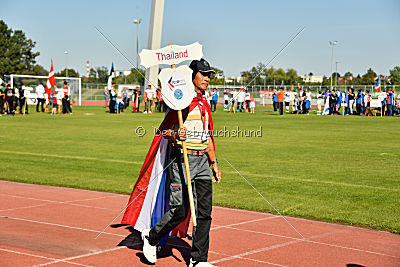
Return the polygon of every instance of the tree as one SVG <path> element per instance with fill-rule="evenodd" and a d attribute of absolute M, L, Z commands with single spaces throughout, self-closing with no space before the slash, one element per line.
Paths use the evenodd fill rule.
<path fill-rule="evenodd" d="M 7 27 L 9 26 L 2 20 L 0 20 L 0 75 L 17 73 L 21 73 L 23 71 L 33 71 L 34 64 L 36 63 L 35 58 L 41 53 L 32 51 L 37 43 L 33 41 L 25 36 L 25 33 L 20 30 L 13 30 Z"/>
<path fill-rule="evenodd" d="M 80 77 L 79 73 L 76 70 L 69 68 L 68 69 L 68 77 Z M 55 73 L 55 77 L 56 76 L 66 77 L 67 76 L 66 73 L 66 69 L 64 69 L 58 73 Z"/>
<path fill-rule="evenodd" d="M 107 67 L 103 66 L 101 67 L 97 67 L 95 68 L 98 80 L 98 82 L 105 83 L 107 82 L 109 74 L 108 71 Z"/>
<path fill-rule="evenodd" d="M 25 70 L 21 72 L 21 74 L 30 75 L 31 75 L 48 76 L 49 72 L 40 65 L 38 63 L 36 66 L 35 64 L 31 70 Z"/>
<path fill-rule="evenodd" d="M 370 67 L 367 71 L 367 73 L 362 76 L 362 84 L 366 85 L 370 85 L 375 83 L 375 80 L 374 80 L 377 76 L 377 75 Z"/>
<path fill-rule="evenodd" d="M 394 69 L 389 71 L 390 73 L 389 80 L 390 78 L 390 83 L 393 85 L 399 85 L 400 83 L 400 66 L 395 66 Z"/>

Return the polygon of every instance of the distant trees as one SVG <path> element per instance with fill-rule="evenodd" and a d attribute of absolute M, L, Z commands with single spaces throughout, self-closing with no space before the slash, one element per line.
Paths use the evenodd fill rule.
<path fill-rule="evenodd" d="M 79 72 L 71 68 L 68 68 L 68 72 L 68 77 L 80 77 Z M 67 76 L 67 72 L 66 71 L 67 69 L 63 69 L 63 70 L 58 73 L 55 73 L 55 77 L 56 76 L 66 77 Z"/>
<path fill-rule="evenodd" d="M 400 66 L 396 66 L 391 70 L 388 72 L 390 73 L 389 80 L 391 84 L 396 85 L 400 84 Z"/>
<path fill-rule="evenodd" d="M 36 43 L 30 39 L 28 39 L 23 31 L 19 30 L 14 31 L 2 20 L 0 20 L 0 75 L 17 73 L 28 72 L 36 74 L 35 72 L 40 72 L 42 71 L 40 67 L 34 68 L 36 62 L 36 58 L 41 53 L 33 51 Z"/>
<path fill-rule="evenodd" d="M 276 69 L 272 66 L 269 68 L 265 68 L 265 65 L 261 63 L 258 63 L 257 66 L 251 68 L 250 70 L 241 72 L 241 77 L 245 77 L 247 82 L 253 81 L 252 83 L 255 81 L 256 84 L 264 84 L 264 82 L 267 84 L 274 84 L 279 85 L 283 84 L 287 85 L 292 84 L 296 84 L 302 80 L 298 75 L 296 70 L 292 68 L 289 68 L 285 70 L 281 68 Z"/>

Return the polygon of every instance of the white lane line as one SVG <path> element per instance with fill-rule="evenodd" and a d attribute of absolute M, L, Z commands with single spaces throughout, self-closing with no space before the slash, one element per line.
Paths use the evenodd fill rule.
<path fill-rule="evenodd" d="M 138 162 L 122 160 L 108 159 L 104 159 L 92 157 L 72 156 L 64 155 L 50 154 L 38 153 L 28 152 L 10 151 L 0 150 L 0 153 L 4 153 L 20 155 L 25 155 L 43 157 L 48 157 L 66 159 L 82 160 L 93 161 L 98 161 L 116 163 L 140 165 L 142 164 L 142 162 Z"/>
<path fill-rule="evenodd" d="M 292 239 L 295 240 L 299 240 L 310 243 L 334 247 L 351 250 L 361 252 L 383 256 L 395 258 L 400 258 L 400 257 L 386 254 L 378 252 L 350 247 L 344 246 L 328 243 L 311 240 L 312 239 L 323 237 L 324 236 L 316 236 L 312 237 L 309 239 L 303 239 L 292 237 L 285 236 L 269 233 L 250 230 L 226 226 L 226 228 L 232 229 L 235 230 L 248 232 L 265 235 L 273 236 Z M 338 230 L 336 231 L 326 233 L 329 234 L 327 235 L 336 233 L 347 232 L 347 230 Z"/>
<path fill-rule="evenodd" d="M 27 256 L 38 258 L 54 261 L 55 260 L 59 260 L 55 258 L 51 258 L 43 256 L 33 254 L 22 252 L 6 249 L 4 249 L 0 248 L 0 251 L 4 251 L 5 252 L 17 254 Z M 89 266 L 87 265 L 77 263 L 71 262 L 70 262 L 62 260 L 64 262 L 75 265 L 84 266 Z"/>
<path fill-rule="evenodd" d="M 53 223 L 46 222 L 34 220 L 27 219 L 14 217 L 1 215 L 0 214 L 0 218 L 2 218 L 14 220 L 30 222 L 35 223 L 48 225 L 53 226 L 66 228 L 71 229 L 80 230 L 85 231 L 98 233 L 99 231 L 100 230 L 96 230 L 78 227 L 71 226 Z M 126 237 L 126 235 L 117 234 L 113 233 L 105 232 L 103 233 L 106 234 L 121 237 Z"/>
<path fill-rule="evenodd" d="M 306 179 L 291 177 L 275 176 L 271 175 L 257 174 L 249 172 L 241 172 L 244 174 L 252 176 L 265 177 L 278 179 L 295 181 L 311 183 L 320 183 L 325 184 L 336 185 L 352 187 L 364 188 L 377 190 L 394 191 L 400 191 L 400 189 L 396 188 L 392 188 L 380 187 L 366 185 L 356 184 L 337 182 L 328 181 L 322 180 L 318 180 Z M 235 174 L 235 172 L 231 171 L 226 171 L 225 169 L 224 173 L 228 173 Z"/>
<path fill-rule="evenodd" d="M 67 204 L 75 206 L 91 208 L 107 210 L 115 210 L 113 209 L 107 208 L 88 205 L 82 204 L 78 204 L 72 202 L 87 201 L 96 200 L 101 199 L 115 197 L 119 195 L 114 195 L 98 197 L 94 198 L 82 199 L 66 201 L 57 201 L 41 199 L 29 197 L 5 194 L 0 193 L 0 195 L 3 195 L 11 197 L 28 199 L 33 200 L 48 202 L 54 204 Z M 49 204 L 41 204 L 37 205 L 28 206 L 13 208 L 0 210 L 0 212 L 4 211 L 8 211 L 17 210 L 36 207 L 40 207 L 49 206 Z"/>
<path fill-rule="evenodd" d="M 295 240 L 290 241 L 270 246 L 253 250 L 238 254 L 230 256 L 217 260 L 210 262 L 211 264 L 215 264 L 221 262 L 227 261 L 238 258 L 243 257 L 261 252 L 263 252 L 277 248 L 279 248 L 294 244 L 299 243 L 306 241 L 306 239 L 303 239 L 295 238 Z M 310 238 L 316 238 L 321 237 L 332 234 L 334 232 L 327 232 L 329 233 L 320 234 L 320 235 L 313 236 Z"/>
<path fill-rule="evenodd" d="M 62 262 L 79 259 L 82 258 L 91 256 L 101 254 L 110 252 L 125 248 L 127 248 L 123 246 L 119 247 L 117 247 L 109 249 L 93 252 L 85 254 L 72 257 L 66 258 L 59 260 L 54 260 L 54 261 L 42 264 L 36 265 L 34 266 L 46 266 L 48 265 L 57 263 Z"/>

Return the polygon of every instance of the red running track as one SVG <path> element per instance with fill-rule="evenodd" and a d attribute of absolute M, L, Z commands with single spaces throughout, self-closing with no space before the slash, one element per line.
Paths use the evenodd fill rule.
<path fill-rule="evenodd" d="M 146 266 L 141 249 L 141 242 L 138 233 L 126 227 L 110 227 L 97 239 L 93 239 L 127 203 L 128 196 L 116 194 L 56 187 L 26 184 L 4 181 L 0 181 L 0 266 Z M 302 239 L 281 217 L 264 213 L 218 207 L 214 207 L 210 243 L 209 262 L 221 266 L 400 266 L 400 236 L 385 232 L 287 217 L 290 221 L 307 239 Z M 168 243 L 160 252 L 156 266 L 185 266 L 189 256 L 191 240 L 187 239 L 171 238 Z M 121 218 L 117 218 L 115 223 L 119 223 Z"/>

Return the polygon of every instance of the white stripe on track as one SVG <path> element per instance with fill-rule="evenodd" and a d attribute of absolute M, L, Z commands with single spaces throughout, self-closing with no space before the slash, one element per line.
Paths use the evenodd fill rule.
<path fill-rule="evenodd" d="M 43 256 L 27 253 L 23 252 L 15 251 L 7 249 L 0 248 L 0 251 L 4 251 L 5 252 L 17 254 L 27 256 L 38 258 L 54 261 L 59 259 L 53 258 L 51 258 Z M 68 262 L 64 260 L 60 260 L 63 262 L 64 262 L 75 265 L 84 266 L 88 266 L 90 265 L 86 265 L 72 262 Z"/>
<path fill-rule="evenodd" d="M 98 197 L 94 198 L 82 199 L 66 201 L 57 201 L 41 199 L 29 197 L 19 196 L 7 194 L 4 194 L 0 193 L 0 195 L 3 195 L 11 197 L 27 199 L 40 201 L 49 202 L 52 204 L 67 204 L 75 206 L 91 208 L 107 210 L 115 210 L 113 209 L 105 208 L 82 204 L 76 204 L 72 202 L 85 201 L 96 200 L 101 199 L 115 197 L 119 195 L 114 195 Z M 49 204 L 37 204 L 39 205 L 34 205 L 21 207 L 6 209 L 0 210 L 0 212 L 7 211 L 17 210 L 30 208 L 39 207 L 49 206 Z"/>
<path fill-rule="evenodd" d="M 36 265 L 34 266 L 46 266 L 48 265 L 57 263 L 62 262 L 78 259 L 95 255 L 106 253 L 121 249 L 126 248 L 125 246 L 120 246 L 122 247 L 117 247 L 109 249 L 93 252 L 76 256 L 62 259 L 60 260 L 54 260 L 54 261 L 42 264 Z"/>
<path fill-rule="evenodd" d="M 260 174 L 256 174 L 249 172 L 242 172 L 242 173 L 247 175 L 252 176 L 271 178 L 277 179 L 288 180 L 303 182 L 312 183 L 317 183 L 335 185 L 353 187 L 363 188 L 370 189 L 378 190 L 393 191 L 400 191 L 400 189 L 396 188 L 390 188 L 373 186 L 357 184 L 345 183 L 340 182 L 336 182 L 320 180 L 305 179 L 292 177 L 287 177 L 270 175 Z M 235 174 L 237 173 L 232 171 L 227 170 L 229 171 L 224 171 L 224 173 L 228 173 Z"/>
<path fill-rule="evenodd" d="M 98 161 L 115 163 L 132 164 L 139 165 L 143 164 L 142 162 L 138 162 L 122 160 L 108 159 L 104 159 L 91 157 L 73 156 L 64 155 L 50 154 L 38 153 L 28 152 L 10 151 L 0 150 L 0 153 L 4 153 L 20 155 L 25 155 L 43 157 L 50 157 L 55 158 L 70 159 L 81 160 L 94 161 Z"/>
<path fill-rule="evenodd" d="M 46 222 L 28 219 L 15 217 L 10 216 L 0 215 L 0 218 L 9 219 L 13 220 L 30 222 L 35 223 L 48 225 L 53 226 L 66 228 L 71 229 L 80 230 L 85 231 L 98 233 L 101 230 L 96 230 L 78 227 L 71 226 L 53 223 Z M 117 234 L 113 233 L 105 232 L 103 233 L 106 234 L 121 237 L 126 237 L 126 235 Z"/>

